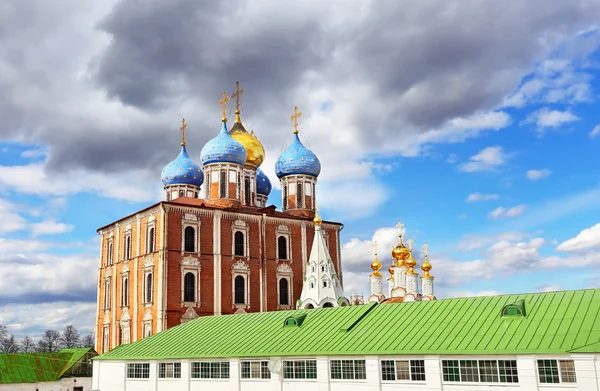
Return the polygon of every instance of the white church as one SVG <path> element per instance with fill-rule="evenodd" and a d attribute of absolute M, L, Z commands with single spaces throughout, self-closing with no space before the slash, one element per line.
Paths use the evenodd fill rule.
<path fill-rule="evenodd" d="M 382 290 L 381 264 L 376 257 L 372 264 L 371 291 L 368 304 L 350 306 L 330 262 L 329 252 L 320 232 L 320 219 L 317 214 L 313 247 L 307 265 L 302 293 L 295 310 L 228 315 L 204 316 L 130 344 L 124 344 L 94 359 L 92 390 L 174 391 L 217 390 L 251 391 L 297 391 L 311 389 L 327 391 L 424 390 L 486 390 L 497 388 L 509 390 L 600 391 L 600 289 L 435 300 L 427 252 L 421 268 L 423 292 L 417 290 L 418 280 L 411 248 L 403 246 L 401 234 L 394 252 L 394 263 L 390 268 L 390 298 L 385 299 Z"/>

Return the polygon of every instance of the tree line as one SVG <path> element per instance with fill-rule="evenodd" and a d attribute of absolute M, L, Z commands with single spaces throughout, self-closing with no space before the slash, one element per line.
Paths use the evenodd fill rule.
<path fill-rule="evenodd" d="M 95 344 L 94 334 L 90 333 L 82 337 L 77 329 L 72 325 L 67 325 L 62 331 L 56 330 L 46 330 L 44 334 L 36 341 L 27 335 L 19 341 L 15 339 L 14 335 L 9 334 L 5 326 L 0 325 L 0 353 L 29 353 L 33 352 L 48 353 L 53 353 L 65 348 L 71 348 L 88 347 L 93 348 Z"/>

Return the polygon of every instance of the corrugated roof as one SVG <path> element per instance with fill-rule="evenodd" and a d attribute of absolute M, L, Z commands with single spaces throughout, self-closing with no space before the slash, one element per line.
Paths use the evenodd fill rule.
<path fill-rule="evenodd" d="M 74 349 L 64 349 L 57 353 L 26 353 L 0 354 L 0 384 L 29 383 L 37 382 L 56 381 L 87 353 L 93 349 L 87 348 L 78 348 Z"/>
<path fill-rule="evenodd" d="M 600 340 L 600 289 L 449 299 L 435 301 L 342 307 L 295 311 L 284 311 L 203 317 L 109 352 L 95 359 L 217 358 L 322 355 L 411 354 L 502 354 L 563 353 L 586 346 L 597 353 Z M 501 317 L 502 307 L 523 299 L 528 313 L 524 317 Z M 300 327 L 283 327 L 286 318 L 304 313 L 308 314 Z"/>

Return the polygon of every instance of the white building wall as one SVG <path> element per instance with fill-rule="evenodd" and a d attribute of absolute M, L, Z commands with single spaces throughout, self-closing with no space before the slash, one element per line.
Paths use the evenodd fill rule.
<path fill-rule="evenodd" d="M 58 381 L 54 381 L 33 383 L 2 384 L 0 384 L 0 390 L 5 391 L 46 391 L 72 391 L 74 387 L 83 387 L 83 391 L 90 391 L 92 386 L 92 378 L 87 377 L 79 377 L 75 378 L 65 378 Z"/>
<path fill-rule="evenodd" d="M 284 379 L 282 372 L 275 374 L 268 380 L 240 379 L 240 365 L 238 359 L 230 360 L 230 379 L 190 379 L 190 360 L 174 360 L 168 362 L 181 362 L 181 379 L 158 379 L 157 362 L 150 362 L 150 379 L 126 379 L 126 363 L 122 361 L 94 361 L 93 390 L 104 391 L 118 390 L 147 391 L 199 391 L 203 390 L 220 391 L 306 391 L 390 391 L 394 390 L 411 391 L 432 391 L 436 390 L 453 391 L 483 391 L 495 388 L 518 391 L 600 391 L 600 355 L 590 354 L 574 354 L 570 356 L 560 355 L 478 356 L 407 356 L 317 357 L 317 379 L 306 380 Z M 442 360 L 516 360 L 519 383 L 474 383 L 444 382 L 442 375 Z M 380 360 L 425 360 L 425 381 L 381 381 Z M 573 359 L 575 366 L 577 383 L 539 384 L 537 365 L 537 359 Z M 329 359 L 365 359 L 366 380 L 330 380 Z M 31 391 L 36 388 L 6 388 L 0 385 L 0 391 L 5 389 Z M 39 391 L 58 390 L 57 388 L 39 388 Z M 90 387 L 83 389 L 88 391 Z"/>

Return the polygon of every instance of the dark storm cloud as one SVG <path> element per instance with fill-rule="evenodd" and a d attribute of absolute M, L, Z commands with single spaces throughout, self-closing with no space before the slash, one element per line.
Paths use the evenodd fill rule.
<path fill-rule="evenodd" d="M 216 103 L 223 89 L 231 93 L 236 79 L 247 89 L 243 100 L 266 147 L 281 146 L 291 106 L 308 101 L 312 91 L 325 88 L 333 91 L 352 85 L 364 87 L 334 96 L 335 105 L 362 103 L 345 94 L 368 94 L 361 106 L 350 107 L 348 118 L 361 132 L 362 143 L 369 149 L 379 148 L 391 137 L 426 131 L 450 119 L 493 108 L 511 91 L 533 64 L 555 48 L 561 34 L 571 35 L 594 24 L 600 18 L 598 1 L 557 1 L 535 0 L 525 2 L 485 1 L 380 1 L 296 2 L 250 1 L 230 3 L 188 0 L 132 0 L 115 3 L 103 2 L 58 1 L 52 2 L 10 1 L 0 14 L 0 86 L 5 93 L 0 96 L 1 137 L 49 144 L 48 169 L 59 173 L 81 167 L 93 171 L 112 173 L 129 169 L 157 170 L 177 154 L 177 123 L 183 115 L 188 118 L 191 153 L 197 157 L 204 142 L 218 131 L 220 117 Z M 112 108 L 91 104 L 92 94 L 101 92 L 112 100 Z M 387 107 L 384 118 L 379 114 L 382 107 Z M 100 31 L 110 39 L 102 42 Z"/>

